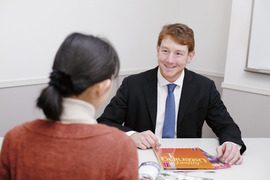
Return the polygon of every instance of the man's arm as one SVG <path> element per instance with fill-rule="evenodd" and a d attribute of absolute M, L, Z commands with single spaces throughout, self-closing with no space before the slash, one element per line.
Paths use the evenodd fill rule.
<path fill-rule="evenodd" d="M 237 124 L 235 123 L 230 115 L 227 110 L 220 97 L 220 95 L 215 86 L 214 82 L 212 80 L 211 85 L 211 89 L 209 101 L 208 111 L 206 121 L 207 123 L 212 129 L 219 139 L 220 144 L 222 144 L 225 142 L 232 142 L 241 146 L 240 153 L 242 154 L 246 149 L 246 147 L 241 137 L 241 132 Z"/>
<path fill-rule="evenodd" d="M 116 127 L 121 130 L 127 132 L 127 131 L 131 131 L 133 130 L 129 128 L 125 126 L 124 126 L 127 108 L 127 103 L 128 99 L 127 97 L 128 89 L 127 85 L 126 78 L 125 78 L 122 83 L 122 84 L 119 89 L 118 89 L 116 94 L 112 99 L 105 109 L 103 114 L 97 119 L 98 123 L 100 123 L 115 127 Z"/>
<path fill-rule="evenodd" d="M 118 90 L 117 93 L 110 103 L 105 109 L 103 114 L 96 120 L 100 123 L 102 123 L 111 126 L 116 127 L 121 130 L 126 132 L 127 135 L 130 136 L 138 148 L 142 149 L 146 149 L 155 147 L 159 147 L 161 145 L 158 140 L 158 139 L 152 131 L 148 130 L 140 132 L 133 131 L 132 129 L 123 125 L 125 121 L 126 114 L 127 108 L 128 110 L 127 103 L 127 99 L 128 101 L 127 95 L 128 91 L 127 88 L 128 84 L 125 79 L 124 79 L 122 84 Z"/>
<path fill-rule="evenodd" d="M 113 98 L 109 104 L 105 109 L 103 114 L 97 119 L 98 122 L 106 124 L 110 126 L 116 127 L 123 131 L 132 138 L 138 148 L 143 149 L 160 146 L 157 138 L 154 134 L 155 126 L 156 104 L 157 96 L 157 67 L 148 71 L 138 74 L 130 76 L 124 79 L 114 98 Z M 128 134 L 133 131 L 134 133 Z"/>
<path fill-rule="evenodd" d="M 219 138 L 219 142 L 221 145 L 217 147 L 216 152 L 217 150 L 217 158 L 222 158 L 223 161 L 231 165 L 234 164 L 241 164 L 243 160 L 242 154 L 246 149 L 246 147 L 241 137 L 241 132 L 238 126 L 233 120 L 227 111 L 227 110 L 221 99 L 219 94 L 216 88 L 214 83 L 212 82 L 211 86 L 211 91 L 208 116 L 207 117 L 207 122 L 210 127 L 211 127 L 218 137 Z"/>

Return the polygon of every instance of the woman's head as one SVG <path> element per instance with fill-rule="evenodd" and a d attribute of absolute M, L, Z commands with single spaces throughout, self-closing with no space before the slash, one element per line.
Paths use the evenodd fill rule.
<path fill-rule="evenodd" d="M 107 42 L 91 35 L 86 35 L 77 33 L 73 33 L 66 38 L 58 50 L 55 57 L 50 78 L 49 86 L 43 90 L 37 102 L 37 106 L 41 108 L 46 116 L 48 118 L 52 120 L 58 120 L 62 112 L 62 97 L 76 96 L 81 94 L 87 89 L 95 84 L 107 79 L 110 79 L 118 75 L 120 65 L 117 53 L 113 47 Z"/>

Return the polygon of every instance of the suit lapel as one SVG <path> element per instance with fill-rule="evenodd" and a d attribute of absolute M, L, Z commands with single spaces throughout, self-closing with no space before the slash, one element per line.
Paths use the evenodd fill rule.
<path fill-rule="evenodd" d="M 147 105 L 151 118 L 153 125 L 154 130 L 155 128 L 156 123 L 157 105 L 157 72 L 158 68 L 156 68 L 148 72 L 145 76 L 145 80 L 143 84 L 143 89 L 145 97 L 145 98 Z"/>
<path fill-rule="evenodd" d="M 196 86 L 192 83 L 193 77 L 191 73 L 186 69 L 185 70 L 185 75 L 183 83 L 182 91 L 181 95 L 179 108 L 178 113 L 177 129 L 179 127 L 186 111 L 188 108 L 190 104 L 195 91 Z"/>

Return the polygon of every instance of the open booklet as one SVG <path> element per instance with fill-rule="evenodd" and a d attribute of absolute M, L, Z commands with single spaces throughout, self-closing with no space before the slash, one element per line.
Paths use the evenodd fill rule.
<path fill-rule="evenodd" d="M 178 173 L 167 171 L 166 172 L 162 171 L 155 179 L 156 180 L 213 180 L 212 178 L 200 177 L 192 175 L 191 175 L 184 173 Z"/>
<path fill-rule="evenodd" d="M 214 170 L 230 168 L 230 165 L 227 164 L 218 159 L 214 156 L 199 148 L 154 148 L 153 150 L 159 162 L 159 163 L 152 161 L 144 162 L 140 165 L 139 170 L 140 179 L 146 179 L 165 180 L 163 179 L 170 180 L 212 180 L 211 178 L 199 177 L 189 174 L 190 172 L 194 172 L 198 170 L 201 170 L 205 172 L 213 173 L 216 171 Z"/>
<path fill-rule="evenodd" d="M 139 180 L 214 180 L 210 178 L 200 177 L 199 177 L 187 174 L 186 172 L 176 171 L 178 172 L 167 171 L 161 170 L 161 167 L 159 163 L 152 161 L 147 161 L 142 163 L 141 164 L 139 167 Z"/>

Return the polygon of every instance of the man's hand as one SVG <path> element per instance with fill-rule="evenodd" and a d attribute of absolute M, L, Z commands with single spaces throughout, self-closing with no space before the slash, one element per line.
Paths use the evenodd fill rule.
<path fill-rule="evenodd" d="M 146 131 L 144 131 L 140 133 L 136 132 L 130 136 L 133 140 L 138 148 L 145 150 L 146 149 L 154 147 L 158 147 L 161 146 L 161 145 L 158 140 L 158 139 L 152 131 L 148 130 Z"/>
<path fill-rule="evenodd" d="M 221 158 L 222 156 L 222 160 L 226 163 L 230 165 L 236 164 L 237 165 L 241 164 L 243 160 L 243 157 L 241 155 L 237 145 L 233 143 L 229 142 L 225 143 L 221 144 L 223 145 L 218 146 L 216 150 L 217 152 L 217 158 Z"/>

